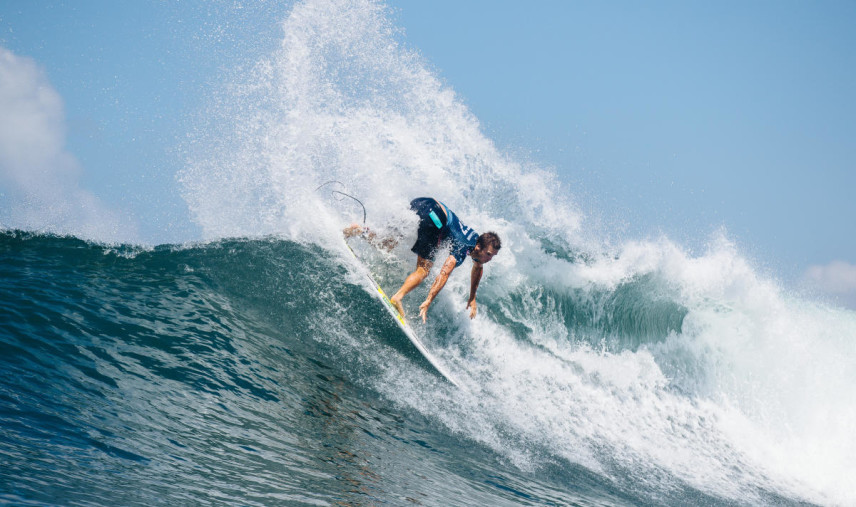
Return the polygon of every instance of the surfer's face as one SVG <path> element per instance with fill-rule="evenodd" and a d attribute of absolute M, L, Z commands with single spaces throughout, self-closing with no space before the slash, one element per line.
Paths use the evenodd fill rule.
<path fill-rule="evenodd" d="M 496 255 L 497 251 L 492 246 L 482 247 L 478 244 L 473 250 L 471 256 L 478 262 L 483 264 L 488 262 Z"/>

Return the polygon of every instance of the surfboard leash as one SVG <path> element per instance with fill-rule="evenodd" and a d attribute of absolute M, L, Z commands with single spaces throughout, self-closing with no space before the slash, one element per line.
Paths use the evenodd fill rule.
<path fill-rule="evenodd" d="M 350 198 L 357 202 L 362 207 L 363 213 L 363 224 L 365 224 L 367 216 L 366 209 L 364 205 L 360 200 L 353 196 L 344 192 L 336 190 L 331 190 L 331 195 L 338 195 Z M 336 183 L 344 187 L 345 185 L 341 182 L 337 180 L 330 180 L 318 186 L 315 190 L 316 191 L 327 185 L 332 183 Z M 336 199 L 341 201 L 341 198 Z"/>

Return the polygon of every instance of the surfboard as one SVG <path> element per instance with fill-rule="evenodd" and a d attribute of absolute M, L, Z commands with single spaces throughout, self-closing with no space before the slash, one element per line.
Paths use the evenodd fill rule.
<path fill-rule="evenodd" d="M 413 330 L 408 324 L 405 318 L 400 314 L 371 274 L 368 268 L 356 254 L 348 243 L 344 241 L 348 250 L 357 262 L 363 275 L 367 278 L 374 290 L 375 295 L 380 299 L 386 309 L 395 320 L 401 330 L 407 337 L 412 344 L 434 369 L 436 373 L 455 386 L 460 387 L 459 385 L 443 366 L 428 350 Z"/>

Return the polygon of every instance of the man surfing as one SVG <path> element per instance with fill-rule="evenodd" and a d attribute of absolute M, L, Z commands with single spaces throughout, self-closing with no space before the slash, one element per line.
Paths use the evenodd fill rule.
<path fill-rule="evenodd" d="M 428 309 L 438 294 L 443 288 L 454 269 L 462 264 L 468 255 L 473 259 L 470 290 L 467 306 L 471 319 L 477 315 L 476 292 L 483 273 L 483 265 L 491 260 L 501 248 L 500 237 L 492 231 L 480 235 L 462 223 L 448 207 L 435 199 L 424 197 L 411 200 L 410 207 L 419 217 L 417 240 L 411 249 L 417 256 L 416 268 L 405 280 L 402 287 L 389 299 L 403 317 L 404 311 L 401 300 L 410 292 L 422 283 L 429 273 L 435 259 L 435 255 L 440 246 L 449 245 L 450 254 L 445 260 L 439 274 L 433 282 L 426 299 L 419 307 L 423 323 L 426 322 Z M 366 232 L 361 226 L 355 224 L 343 231 L 347 237 Z"/>

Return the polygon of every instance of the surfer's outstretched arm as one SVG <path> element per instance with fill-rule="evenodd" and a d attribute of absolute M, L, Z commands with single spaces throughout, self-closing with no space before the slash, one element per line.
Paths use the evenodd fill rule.
<path fill-rule="evenodd" d="M 450 275 L 457 265 L 457 262 L 454 256 L 450 255 L 444 263 L 438 275 L 434 281 L 429 291 L 429 293 L 425 301 L 419 307 L 423 323 L 427 321 L 427 312 L 435 297 L 444 287 Z"/>
<path fill-rule="evenodd" d="M 470 318 L 474 319 L 477 313 L 476 294 L 479 283 L 483 273 L 483 264 L 474 261 L 471 273 L 471 285 L 469 298 L 467 303 L 467 307 L 470 311 Z"/>

